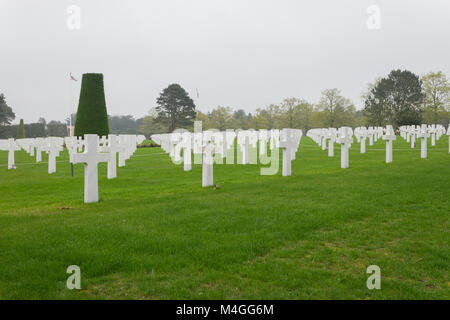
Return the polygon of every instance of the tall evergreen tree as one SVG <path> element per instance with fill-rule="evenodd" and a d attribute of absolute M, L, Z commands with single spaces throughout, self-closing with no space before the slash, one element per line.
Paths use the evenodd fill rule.
<path fill-rule="evenodd" d="M 97 134 L 101 136 L 109 135 L 108 118 L 104 91 L 103 74 L 91 73 L 86 74 L 83 74 L 78 108 L 74 134 L 76 136 L 82 136 L 85 134 Z"/>
<path fill-rule="evenodd" d="M 156 109 L 157 115 L 156 121 L 161 123 L 167 126 L 170 133 L 177 128 L 184 126 L 191 126 L 196 115 L 195 108 L 195 104 L 186 91 L 178 84 L 172 84 L 163 90 L 157 100 L 157 105 Z"/>
<path fill-rule="evenodd" d="M 409 124 L 420 124 L 422 120 L 423 103 L 425 96 L 422 87 L 422 82 L 418 76 L 407 70 L 392 70 L 388 77 L 380 79 L 375 86 L 370 92 L 366 98 L 365 103 L 365 112 L 369 120 L 369 124 L 374 125 L 380 125 L 391 124 L 396 127 Z"/>
<path fill-rule="evenodd" d="M 0 94 L 0 138 L 5 138 L 8 136 L 7 133 L 8 132 L 6 126 L 10 125 L 11 121 L 15 119 L 15 115 L 11 108 L 7 105 L 5 97 L 3 94 Z"/>

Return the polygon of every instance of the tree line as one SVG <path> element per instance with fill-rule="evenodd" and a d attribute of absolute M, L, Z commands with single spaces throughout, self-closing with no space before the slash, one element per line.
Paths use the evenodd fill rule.
<path fill-rule="evenodd" d="M 384 78 L 376 79 L 361 96 L 364 107 L 358 111 L 352 101 L 344 96 L 339 89 L 335 88 L 323 90 L 318 103 L 312 103 L 300 98 L 287 98 L 278 104 L 272 104 L 258 109 L 253 113 L 247 113 L 242 109 L 234 110 L 230 107 L 219 106 L 206 113 L 195 111 L 195 105 L 184 89 L 175 83 L 164 89 L 157 101 L 157 107 L 151 109 L 148 115 L 142 119 L 141 132 L 147 134 L 171 132 L 176 128 L 192 129 L 193 120 L 201 120 L 203 129 L 215 128 L 220 130 L 231 129 L 250 129 L 299 128 L 305 132 L 310 129 L 319 127 L 368 126 L 383 126 L 390 124 L 396 128 L 402 125 L 421 124 L 440 124 L 448 126 L 450 122 L 450 85 L 446 75 L 441 72 L 431 72 L 421 77 L 407 70 L 393 70 Z"/>
<path fill-rule="evenodd" d="M 212 128 L 221 130 L 230 129 L 250 129 L 298 128 L 306 131 L 312 128 L 324 127 L 359 126 L 384 126 L 391 123 L 394 127 L 412 124 L 441 124 L 447 127 L 450 123 L 450 84 L 445 74 L 441 71 L 429 73 L 421 77 L 407 70 L 392 70 L 386 77 L 377 79 L 367 87 L 366 91 L 361 96 L 363 106 L 361 110 L 357 110 L 355 104 L 343 95 L 339 88 L 324 89 L 317 104 L 301 98 L 287 98 L 276 104 L 271 104 L 248 113 L 242 109 L 235 110 L 226 106 L 219 106 L 206 113 L 197 110 L 194 102 L 179 84 L 171 84 L 160 93 L 155 107 L 151 108 L 147 116 L 136 119 L 131 115 L 115 116 L 108 116 L 109 129 L 111 133 L 142 134 L 149 135 L 159 133 L 171 132 L 177 128 L 192 130 L 194 120 L 201 120 L 204 130 Z M 41 117 L 36 123 L 24 124 L 25 137 L 63 136 L 67 135 L 67 126 L 70 122 L 68 118 L 63 122 L 53 120 L 48 123 Z M 0 93 L 0 138 L 17 137 L 18 125 L 11 125 L 11 121 L 15 119 L 15 114 L 7 104 L 4 95 Z M 76 120 L 76 114 L 72 114 L 72 125 Z"/>

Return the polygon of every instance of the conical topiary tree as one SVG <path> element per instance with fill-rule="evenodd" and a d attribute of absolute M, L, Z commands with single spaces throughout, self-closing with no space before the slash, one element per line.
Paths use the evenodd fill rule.
<path fill-rule="evenodd" d="M 24 120 L 22 119 L 20 119 L 20 123 L 18 127 L 17 136 L 16 134 L 16 139 L 21 139 L 26 137 L 25 132 L 24 124 Z"/>
<path fill-rule="evenodd" d="M 82 136 L 85 134 L 97 134 L 100 136 L 104 136 L 109 134 L 108 118 L 107 114 L 103 80 L 103 74 L 91 73 L 83 74 L 78 108 L 74 132 L 74 136 Z"/>

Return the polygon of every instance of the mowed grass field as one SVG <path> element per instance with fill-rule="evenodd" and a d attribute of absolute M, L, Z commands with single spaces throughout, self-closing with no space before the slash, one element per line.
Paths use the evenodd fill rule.
<path fill-rule="evenodd" d="M 57 159 L 57 172 L 49 176 L 46 163 L 37 164 L 25 151 L 16 152 L 16 170 L 7 170 L 7 152 L 0 152 L 0 299 L 450 299 L 449 260 L 450 162 L 447 136 L 443 136 L 434 147 L 429 146 L 428 159 L 420 159 L 420 142 L 414 150 L 399 136 L 394 144 L 394 163 L 385 164 L 385 143 L 381 139 L 364 154 L 359 154 L 359 144 L 355 141 L 350 151 L 350 169 L 340 169 L 340 148 L 335 144 L 335 158 L 329 158 L 311 139 L 304 137 L 292 167 L 292 176 L 260 176 L 259 165 L 214 165 L 214 179 L 219 189 L 201 188 L 201 165 L 196 165 L 191 172 L 184 172 L 182 165 L 174 165 L 160 148 L 141 148 L 135 153 L 124 168 L 118 168 L 118 179 L 107 180 L 105 163 L 99 166 L 99 203 L 83 204 L 83 165 L 75 165 L 75 176 L 71 176 L 67 152 Z M 381 267 L 381 290 L 368 290 L 366 269 L 370 264 Z M 68 265 L 78 265 L 81 269 L 81 290 L 67 290 Z"/>

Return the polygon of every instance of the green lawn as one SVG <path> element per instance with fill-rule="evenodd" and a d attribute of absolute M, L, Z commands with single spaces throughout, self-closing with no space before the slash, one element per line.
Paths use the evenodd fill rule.
<path fill-rule="evenodd" d="M 7 152 L 0 152 L 0 299 L 270 299 L 449 299 L 449 264 L 450 156 L 448 152 L 448 137 L 443 136 L 436 147 L 429 147 L 428 159 L 420 159 L 420 144 L 413 151 L 400 136 L 394 144 L 394 163 L 385 164 L 384 142 L 380 140 L 363 155 L 359 154 L 359 144 L 354 143 L 350 152 L 350 169 L 340 169 L 340 147 L 335 145 L 335 157 L 331 158 L 307 137 L 303 138 L 290 177 L 260 175 L 257 165 L 214 165 L 214 179 L 221 189 L 201 188 L 201 165 L 196 165 L 191 172 L 184 172 L 182 165 L 176 166 L 160 148 L 139 148 L 124 168 L 118 168 L 118 179 L 107 180 L 105 164 L 100 165 L 99 176 L 100 203 L 83 204 L 83 166 L 75 165 L 75 176 L 71 177 L 67 152 L 57 159 L 57 173 L 48 176 L 46 163 L 37 164 L 24 151 L 16 152 L 17 170 L 7 170 Z M 81 267 L 81 290 L 66 290 L 66 267 L 75 264 Z M 373 263 L 381 268 L 381 290 L 368 290 L 366 268 Z"/>

